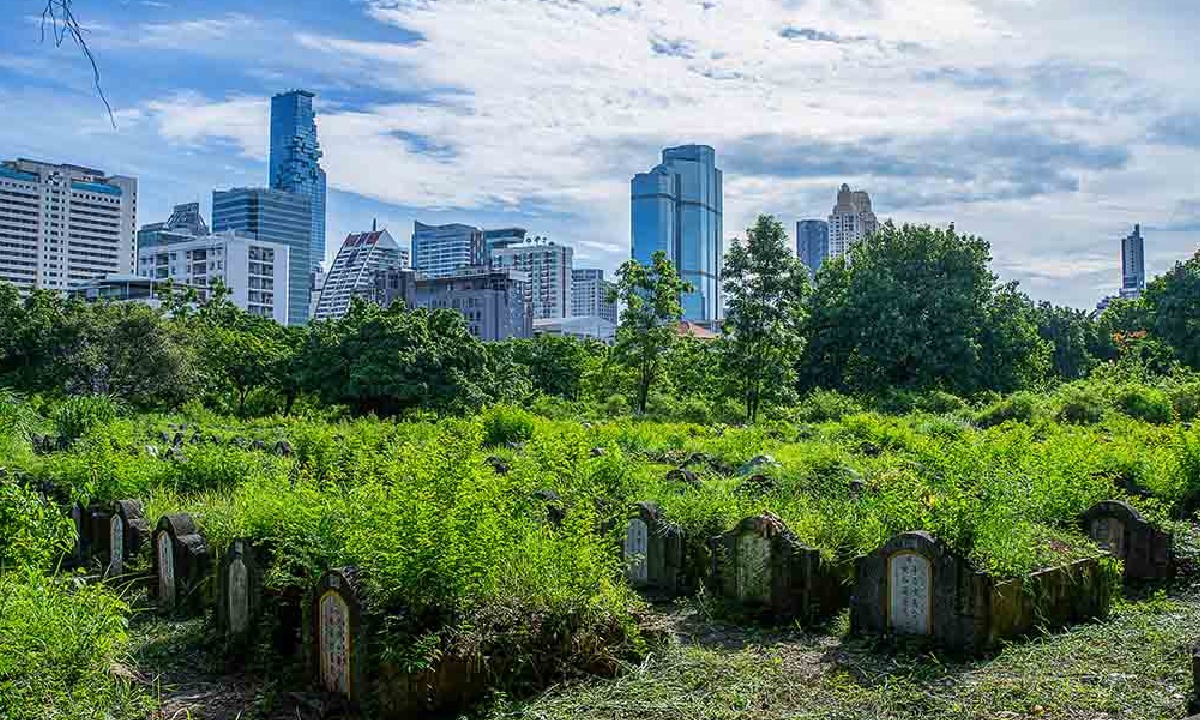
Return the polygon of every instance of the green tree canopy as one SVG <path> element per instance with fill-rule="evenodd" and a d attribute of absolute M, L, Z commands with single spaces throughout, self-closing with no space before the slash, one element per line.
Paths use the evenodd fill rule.
<path fill-rule="evenodd" d="M 644 266 L 635 260 L 626 261 L 617 272 L 617 283 L 612 299 L 625 307 L 618 325 L 614 355 L 619 362 L 633 371 L 636 378 L 635 409 L 644 414 L 650 389 L 659 380 L 664 358 L 678 337 L 678 328 L 682 314 L 681 295 L 692 290 L 691 284 L 682 280 L 664 252 L 654 252 L 650 266 Z"/>

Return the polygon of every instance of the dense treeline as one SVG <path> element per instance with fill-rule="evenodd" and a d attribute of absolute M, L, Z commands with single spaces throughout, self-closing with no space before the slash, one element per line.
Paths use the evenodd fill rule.
<path fill-rule="evenodd" d="M 786 408 L 814 389 L 831 389 L 877 398 L 907 392 L 942 391 L 965 397 L 1038 388 L 1084 377 L 1098 366 L 1128 355 L 1155 374 L 1200 367 L 1200 254 L 1153 281 L 1140 301 L 1117 301 L 1098 319 L 1076 310 L 1037 303 L 991 273 L 988 243 L 953 229 L 888 224 L 841 259 L 828 261 L 813 281 L 787 248 L 787 234 L 777 220 L 764 215 L 727 253 L 724 281 L 729 314 L 721 339 L 707 342 L 678 334 L 679 292 L 688 289 L 664 257 L 644 267 L 631 260 L 618 273 L 618 297 L 625 309 L 615 346 L 550 337 L 485 344 L 470 336 L 461 314 L 453 311 L 378 307 L 357 301 L 344 318 L 291 329 L 239 310 L 220 292 L 208 303 L 168 292 L 159 310 L 137 304 L 91 304 L 40 291 L 22 299 L 12 286 L 0 285 L 0 384 L 25 392 L 53 395 L 109 394 L 142 409 L 173 409 L 194 398 L 215 409 L 249 415 L 294 411 L 297 402 L 345 406 L 354 414 L 400 415 L 421 410 L 450 415 L 498 402 L 588 402 L 615 413 L 625 410 L 695 418 L 758 416 L 760 409 Z"/>

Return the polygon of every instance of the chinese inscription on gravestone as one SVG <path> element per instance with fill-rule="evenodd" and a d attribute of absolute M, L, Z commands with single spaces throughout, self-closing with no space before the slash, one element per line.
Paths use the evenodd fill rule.
<path fill-rule="evenodd" d="M 755 534 L 744 534 L 736 539 L 736 589 L 738 599 L 744 602 L 768 602 L 770 598 L 770 579 L 771 540 Z"/>
<path fill-rule="evenodd" d="M 124 522 L 119 514 L 115 513 L 110 517 L 110 552 L 109 575 L 118 575 L 124 572 Z"/>
<path fill-rule="evenodd" d="M 163 531 L 158 533 L 156 548 L 159 575 L 158 580 L 158 591 L 160 603 L 170 606 L 174 605 L 175 595 L 175 580 L 174 555 L 171 536 L 168 532 Z"/>
<path fill-rule="evenodd" d="M 228 597 L 229 631 L 234 634 L 245 633 L 249 628 L 249 597 L 248 590 L 249 580 L 247 566 L 239 555 L 230 564 L 228 570 Z M 235 541 L 236 549 L 239 553 L 242 549 L 242 541 Z"/>
<path fill-rule="evenodd" d="M 1125 525 L 1119 518 L 1110 516 L 1103 516 L 1092 519 L 1089 534 L 1101 548 L 1108 550 L 1115 557 L 1124 559 L 1124 551 Z"/>
<path fill-rule="evenodd" d="M 648 548 L 648 525 L 640 518 L 629 519 L 624 547 L 625 557 L 630 563 L 628 571 L 629 578 L 634 581 L 645 582 L 648 576 L 647 552 Z"/>
<path fill-rule="evenodd" d="M 350 658 L 349 609 L 345 601 L 336 590 L 327 590 L 322 597 L 319 605 L 320 611 L 320 671 L 322 686 L 326 691 L 348 695 L 350 691 Z"/>
<path fill-rule="evenodd" d="M 901 634 L 926 635 L 930 633 L 930 622 L 932 571 L 930 561 L 920 554 L 905 552 L 892 555 L 888 561 L 889 624 L 892 631 Z"/>

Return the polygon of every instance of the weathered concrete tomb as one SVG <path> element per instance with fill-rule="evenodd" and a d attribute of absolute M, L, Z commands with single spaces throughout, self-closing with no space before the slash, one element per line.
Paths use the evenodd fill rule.
<path fill-rule="evenodd" d="M 1126 579 L 1143 580 L 1157 580 L 1168 579 L 1174 575 L 1173 536 L 1153 526 L 1135 509 L 1127 503 L 1119 501 L 1102 501 L 1091 508 L 1080 518 L 1083 529 L 1094 541 L 1124 563 L 1124 575 Z"/>
<path fill-rule="evenodd" d="M 924 532 L 908 532 L 895 536 L 876 551 L 857 560 L 851 606 L 851 628 L 854 633 L 922 637 L 951 649 L 978 650 L 995 646 L 999 640 L 1026 634 L 1038 626 L 1053 628 L 1107 615 L 1111 594 L 1110 579 L 1095 557 L 1044 570 L 1013 580 L 997 579 L 977 569 L 943 542 Z"/>
<path fill-rule="evenodd" d="M 243 640 L 251 636 L 256 620 L 262 608 L 262 569 L 257 550 L 252 540 L 244 538 L 235 538 L 223 552 L 217 569 L 216 620 L 218 631 L 229 639 Z"/>
<path fill-rule="evenodd" d="M 651 502 L 642 502 L 634 505 L 631 515 L 627 520 L 625 536 L 622 546 L 623 558 L 626 564 L 626 574 L 630 584 L 650 600 L 668 600 L 688 590 L 684 552 L 683 534 L 679 528 L 665 521 L 658 505 Z"/>
<path fill-rule="evenodd" d="M 159 609 L 165 611 L 195 611 L 203 604 L 201 589 L 209 569 L 210 555 L 208 547 L 190 515 L 184 514 L 171 514 L 160 519 L 153 534 L 152 566 L 154 582 L 153 590 Z"/>
<path fill-rule="evenodd" d="M 822 561 L 818 551 L 801 545 L 781 519 L 768 512 L 741 521 L 733 530 L 713 540 L 712 582 L 719 595 L 745 613 L 778 620 L 791 619 L 813 621 L 833 613 L 843 605 L 844 594 L 839 576 L 832 567 Z"/>

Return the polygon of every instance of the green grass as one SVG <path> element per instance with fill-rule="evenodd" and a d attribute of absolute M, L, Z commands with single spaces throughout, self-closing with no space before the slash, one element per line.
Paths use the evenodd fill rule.
<path fill-rule="evenodd" d="M 1186 697 L 1191 690 L 1189 645 L 1200 632 L 1200 607 L 1193 596 L 1182 596 L 1120 606 L 1113 620 L 1011 645 L 991 658 L 966 661 L 942 656 L 875 647 L 862 642 L 825 635 L 786 634 L 776 639 L 752 639 L 739 649 L 677 644 L 613 680 L 598 680 L 562 687 L 532 701 L 496 707 L 491 718 L 536 718 L 540 720 L 728 720 L 786 718 L 854 720 L 979 720 L 1001 718 L 1176 720 L 1185 714 Z"/>

